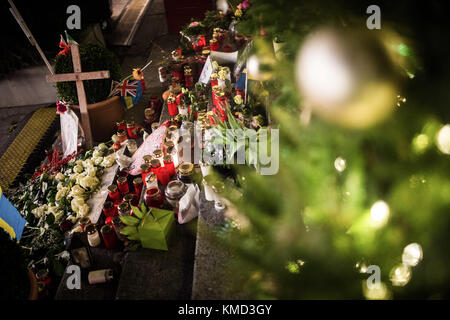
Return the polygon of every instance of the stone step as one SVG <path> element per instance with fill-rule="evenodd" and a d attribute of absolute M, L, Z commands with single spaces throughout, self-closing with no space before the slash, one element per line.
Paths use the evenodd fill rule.
<path fill-rule="evenodd" d="M 201 204 L 198 218 L 197 235 L 194 264 L 194 270 L 191 300 L 222 300 L 249 299 L 239 288 L 240 276 L 234 273 L 230 266 L 230 262 L 233 261 L 233 256 L 229 249 L 222 246 L 218 240 L 215 228 L 222 226 L 225 222 L 224 214 L 216 211 L 214 206 L 214 202 L 205 200 L 204 190 L 200 195 Z"/>
<path fill-rule="evenodd" d="M 150 6 L 153 0 L 132 0 L 126 7 L 123 13 L 120 14 L 114 31 L 112 35 L 112 39 L 111 44 L 115 46 L 131 46 L 132 43 L 137 31 L 143 20 L 144 15 Z"/>
<path fill-rule="evenodd" d="M 187 224 L 180 225 L 176 222 L 175 232 L 168 251 L 155 250 L 142 248 L 138 250 L 128 252 L 125 258 L 123 267 L 116 295 L 116 300 L 143 300 L 154 299 L 158 300 L 162 299 L 166 300 L 181 299 L 183 300 L 190 299 L 192 287 L 192 285 L 196 232 L 195 233 L 196 219 Z"/>

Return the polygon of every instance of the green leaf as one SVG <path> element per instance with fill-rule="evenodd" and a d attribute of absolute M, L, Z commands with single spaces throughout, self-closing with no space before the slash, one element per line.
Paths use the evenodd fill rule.
<path fill-rule="evenodd" d="M 143 201 L 140 205 L 141 211 L 144 215 L 147 211 L 147 208 L 144 202 Z"/>
<path fill-rule="evenodd" d="M 140 220 L 134 217 L 130 216 L 120 216 L 120 220 L 125 224 L 129 226 L 135 226 L 139 224 Z"/>
<path fill-rule="evenodd" d="M 144 215 L 143 212 L 140 211 L 138 207 L 132 206 L 131 207 L 132 211 L 134 215 L 136 215 L 137 218 L 142 219 L 143 215 Z"/>
<path fill-rule="evenodd" d="M 133 234 L 129 235 L 126 237 L 130 240 L 136 241 L 140 241 L 140 238 L 138 233 Z"/>
<path fill-rule="evenodd" d="M 124 235 L 129 236 L 134 235 L 138 233 L 137 228 L 133 226 L 127 226 L 123 228 L 122 229 L 120 233 Z"/>

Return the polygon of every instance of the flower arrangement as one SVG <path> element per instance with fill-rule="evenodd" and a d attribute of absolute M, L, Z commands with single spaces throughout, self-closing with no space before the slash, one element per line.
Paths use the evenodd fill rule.
<path fill-rule="evenodd" d="M 186 25 L 185 26 L 181 31 L 182 35 L 183 35 L 191 40 L 196 37 L 205 34 L 205 27 L 203 23 L 198 21 L 194 21 L 192 18 L 191 22 Z"/>
<path fill-rule="evenodd" d="M 28 258 L 30 262 L 43 261 L 51 265 L 56 273 L 62 273 L 63 267 L 58 261 L 64 248 L 64 238 L 59 226 L 66 221 L 71 226 L 80 218 L 89 214 L 90 208 L 86 202 L 99 187 L 103 169 L 112 166 L 115 161 L 115 153 L 110 153 L 106 144 L 102 143 L 87 152 L 59 159 L 59 153 L 55 150 L 50 158 L 53 159 L 46 164 L 43 164 L 27 182 L 7 191 L 7 197 L 27 221 L 21 241 L 22 247 L 27 250 Z"/>

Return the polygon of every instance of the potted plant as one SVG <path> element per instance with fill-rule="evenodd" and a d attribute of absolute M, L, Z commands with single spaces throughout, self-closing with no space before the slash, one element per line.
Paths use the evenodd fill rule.
<path fill-rule="evenodd" d="M 88 44 L 79 46 L 81 64 L 83 72 L 106 70 L 110 70 L 110 79 L 105 79 L 91 80 L 83 81 L 88 105 L 88 109 L 93 139 L 96 141 L 103 141 L 108 140 L 113 132 L 115 126 L 115 122 L 122 120 L 124 112 L 123 104 L 118 96 L 107 98 L 110 92 L 112 80 L 120 81 L 120 66 L 115 55 L 107 49 L 101 46 L 92 44 Z M 77 91 L 75 82 L 71 81 L 67 82 L 58 82 L 56 87 L 59 96 L 66 101 L 70 103 L 76 114 L 80 116 Z M 73 73 L 73 66 L 71 54 L 70 52 L 66 55 L 60 55 L 55 58 L 55 73 Z"/>
<path fill-rule="evenodd" d="M 8 234 L 0 228 L 0 254 L 2 258 L 0 260 L 0 283 L 1 287 L 0 294 L 0 300 L 23 300 L 27 299 L 32 300 L 36 300 L 38 296 L 37 280 L 34 274 L 26 265 L 24 253 L 19 245 L 15 241 L 11 240 Z"/>

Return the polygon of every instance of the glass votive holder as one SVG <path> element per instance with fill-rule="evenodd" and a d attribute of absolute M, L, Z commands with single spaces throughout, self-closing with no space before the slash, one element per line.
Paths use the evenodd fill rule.
<path fill-rule="evenodd" d="M 100 235 L 99 234 L 95 225 L 91 224 L 86 227 L 86 229 L 88 242 L 90 246 L 95 247 L 99 246 L 101 243 Z"/>
<path fill-rule="evenodd" d="M 108 194 L 110 198 L 113 202 L 117 202 L 120 201 L 120 194 L 117 185 L 113 184 L 115 185 L 110 185 L 108 188 Z"/>
<path fill-rule="evenodd" d="M 105 225 L 101 228 L 100 232 L 101 230 L 102 237 L 105 244 L 106 248 L 110 249 L 114 249 L 117 245 L 116 236 L 112 226 L 108 225 Z"/>
<path fill-rule="evenodd" d="M 122 196 L 127 194 L 128 192 L 129 194 L 129 188 L 128 181 L 126 177 L 120 177 L 117 179 L 117 183 L 119 191 Z"/>
<path fill-rule="evenodd" d="M 160 208 L 162 206 L 164 199 L 163 195 L 162 195 L 160 190 L 156 187 L 157 188 L 154 187 L 147 190 L 145 196 L 144 195 L 145 202 L 148 207 Z"/>
<path fill-rule="evenodd" d="M 155 122 L 151 124 L 152 133 L 153 132 L 155 132 L 159 127 L 159 122 Z"/>
<path fill-rule="evenodd" d="M 158 187 L 158 184 L 156 175 L 152 172 L 150 172 L 146 177 L 145 184 L 146 182 L 146 189 L 149 189 L 153 187 Z"/>
<path fill-rule="evenodd" d="M 153 155 L 153 159 L 155 159 L 159 160 L 160 164 L 163 165 L 163 157 L 164 155 L 162 150 L 160 149 L 156 149 L 155 151 L 154 149 Z"/>
<path fill-rule="evenodd" d="M 103 208 L 103 213 L 104 213 L 106 217 L 114 216 L 117 214 L 116 207 L 112 201 L 105 201 Z"/>
<path fill-rule="evenodd" d="M 135 140 L 133 139 L 128 139 L 127 142 L 127 147 L 131 155 L 132 155 L 136 152 L 137 148 L 137 144 Z"/>
<path fill-rule="evenodd" d="M 133 183 L 135 194 L 138 196 L 136 197 L 140 197 L 142 191 L 143 185 L 143 181 L 142 177 L 135 177 L 137 178 L 133 179 Z"/>

